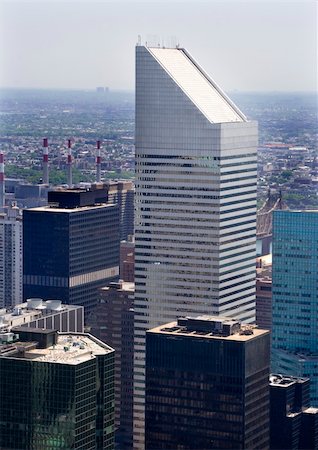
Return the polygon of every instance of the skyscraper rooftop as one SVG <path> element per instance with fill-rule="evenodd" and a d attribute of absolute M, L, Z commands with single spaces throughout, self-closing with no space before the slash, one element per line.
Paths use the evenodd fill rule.
<path fill-rule="evenodd" d="M 234 319 L 216 316 L 201 315 L 203 316 L 179 318 L 177 322 L 173 322 L 148 330 L 147 333 L 167 334 L 171 334 L 175 336 L 179 336 L 195 338 L 218 339 L 233 341 L 244 342 L 249 341 L 249 340 L 269 333 L 269 331 L 257 328 L 256 326 L 250 325 L 245 325 Z"/>
<path fill-rule="evenodd" d="M 96 357 L 98 355 L 105 355 L 113 351 L 113 349 L 92 336 L 85 334 L 59 334 L 54 344 L 46 348 L 30 348 L 30 343 L 22 343 L 13 348 L 12 352 L 8 351 L 2 356 L 7 357 L 29 359 L 33 361 L 45 362 L 52 363 L 71 364 L 71 365 L 78 364 Z M 37 332 L 44 333 L 45 331 L 36 329 L 29 331 L 33 333 Z M 26 329 L 27 333 L 30 329 Z M 48 330 L 48 332 L 52 332 L 52 330 Z"/>
<path fill-rule="evenodd" d="M 206 117 L 211 123 L 232 122 L 242 122 L 247 120 L 243 114 L 231 101 L 226 95 L 192 58 L 186 50 L 177 48 L 166 49 L 166 48 L 148 48 L 148 50 L 165 70 L 171 76 L 175 82 Z"/>

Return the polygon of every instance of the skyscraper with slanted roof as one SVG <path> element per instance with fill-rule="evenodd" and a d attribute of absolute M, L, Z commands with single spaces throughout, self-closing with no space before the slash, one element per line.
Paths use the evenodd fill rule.
<path fill-rule="evenodd" d="M 145 333 L 147 329 L 175 320 L 179 316 L 191 314 L 220 314 L 234 317 L 251 324 L 255 319 L 256 168 L 257 125 L 247 120 L 243 114 L 194 60 L 184 48 L 151 48 L 137 45 L 136 52 L 136 195 L 135 228 L 136 249 L 135 262 L 135 401 L 134 424 L 135 448 L 143 448 L 144 419 Z"/>

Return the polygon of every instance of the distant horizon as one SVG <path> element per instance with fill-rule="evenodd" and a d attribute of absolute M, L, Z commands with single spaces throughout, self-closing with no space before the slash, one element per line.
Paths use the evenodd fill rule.
<path fill-rule="evenodd" d="M 55 87 L 20 87 L 0 86 L 0 91 L 39 91 L 57 91 L 61 92 L 65 91 L 70 92 L 86 92 L 95 93 L 101 96 L 107 95 L 107 92 L 98 92 L 95 90 L 99 87 L 109 88 L 109 93 L 135 93 L 135 89 L 123 88 L 112 88 L 109 86 L 100 86 L 102 85 L 91 88 L 87 88 Z M 318 95 L 318 90 L 242 90 L 236 89 L 228 90 L 222 89 L 222 91 L 233 94 L 237 93 L 250 94 L 256 93 L 273 94 L 277 93 L 282 94 L 286 93 L 287 94 L 314 94 Z"/>
<path fill-rule="evenodd" d="M 250 0 L 169 1 L 149 0 L 145 2 L 133 0 L 73 0 L 25 0 L 3 0 L 0 4 L 0 52 L 2 56 L 0 75 L 0 86 L 4 88 L 41 89 L 93 90 L 98 86 L 109 86 L 112 90 L 133 91 L 135 84 L 135 44 L 171 47 L 180 43 L 180 47 L 186 49 L 210 77 L 226 92 L 317 92 L 317 3 L 313 0 L 286 0 L 282 1 Z"/>

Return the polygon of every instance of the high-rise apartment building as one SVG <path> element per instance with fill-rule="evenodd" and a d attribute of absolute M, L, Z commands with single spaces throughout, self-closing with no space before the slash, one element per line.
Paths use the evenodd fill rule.
<path fill-rule="evenodd" d="M 22 301 L 22 217 L 21 210 L 15 206 L 10 206 L 0 213 L 0 308 L 8 308 L 14 306 Z"/>
<path fill-rule="evenodd" d="M 255 322 L 256 171 L 257 124 L 250 122 L 185 50 L 180 48 L 151 48 L 137 45 L 136 52 L 136 139 L 135 282 L 135 401 L 134 424 L 135 444 L 138 449 L 143 447 L 144 386 L 145 360 L 145 333 L 148 329 L 186 314 L 220 314 L 235 317 L 247 323 Z"/>
<path fill-rule="evenodd" d="M 272 285 L 273 318 L 272 329 L 272 372 L 310 378 L 310 402 L 312 406 L 318 407 L 318 311 L 317 307 L 318 289 L 317 281 L 318 277 L 318 266 L 317 262 L 318 248 L 318 211 L 275 211 L 273 218 L 273 262 Z"/>
<path fill-rule="evenodd" d="M 132 446 L 133 414 L 133 359 L 134 311 L 133 307 L 134 283 L 121 281 L 113 282 L 107 287 L 101 288 L 99 292 L 100 296 L 98 304 L 93 310 L 88 320 L 88 324 L 92 334 L 115 349 L 115 437 L 116 443 L 121 450 L 131 450 Z"/>
<path fill-rule="evenodd" d="M 16 450 L 29 449 L 57 449 L 114 450 L 114 350 L 110 347 L 88 334 L 58 334 L 53 330 L 34 329 L 21 327 L 17 331 L 20 337 L 20 341 L 0 349 L 0 386 L 1 390 L 0 415 L 0 449 Z"/>
<path fill-rule="evenodd" d="M 24 260 L 23 275 L 23 291 L 24 298 L 39 297 L 45 299 L 58 299 L 67 304 L 77 304 L 85 307 L 85 314 L 89 313 L 90 309 L 97 304 L 98 290 L 119 276 L 119 217 L 118 206 L 106 204 L 107 198 L 106 190 L 100 189 L 92 190 L 70 189 L 49 192 L 49 206 L 24 210 L 23 215 L 24 226 L 23 231 L 24 240 L 23 253 Z"/>
<path fill-rule="evenodd" d="M 183 317 L 174 322 L 152 329 L 146 333 L 146 379 L 145 418 L 145 450 L 176 449 L 188 450 L 217 449 L 269 449 L 269 365 L 270 343 L 268 331 L 254 328 L 250 325 L 243 326 L 236 320 L 218 316 Z"/>

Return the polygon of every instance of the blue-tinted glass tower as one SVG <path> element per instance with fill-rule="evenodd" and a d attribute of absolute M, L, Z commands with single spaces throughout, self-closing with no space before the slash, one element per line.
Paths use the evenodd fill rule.
<path fill-rule="evenodd" d="M 272 370 L 277 373 L 281 373 L 293 375 L 311 377 L 311 406 L 318 406 L 318 304 L 317 300 L 318 288 L 318 211 L 275 211 L 273 217 L 273 283 L 272 287 L 273 309 L 272 352 Z"/>
<path fill-rule="evenodd" d="M 97 303 L 99 289 L 118 277 L 119 271 L 119 210 L 117 205 L 107 204 L 107 194 L 104 189 L 68 189 L 49 192 L 48 197 L 48 206 L 23 210 L 23 296 L 25 300 L 32 297 L 46 299 L 57 299 L 67 304 L 84 306 L 86 316 Z"/>

